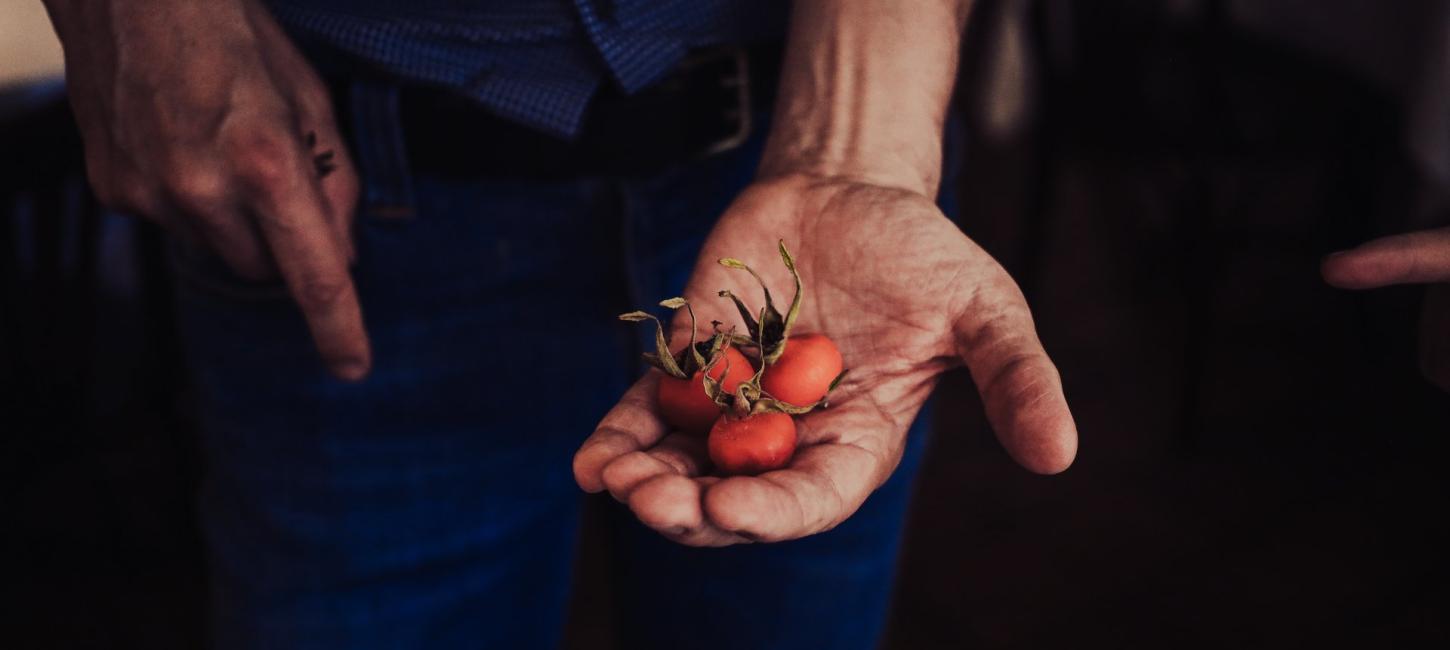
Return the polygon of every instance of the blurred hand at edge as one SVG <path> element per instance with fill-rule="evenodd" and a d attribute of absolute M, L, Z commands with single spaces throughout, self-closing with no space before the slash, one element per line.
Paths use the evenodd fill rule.
<path fill-rule="evenodd" d="M 1420 324 L 1420 357 L 1421 369 L 1426 378 L 1443 391 L 1450 392 L 1450 227 L 1399 234 L 1376 239 L 1349 250 L 1331 254 L 1322 263 L 1322 275 L 1329 285 L 1346 289 L 1371 289 L 1395 285 L 1414 284 L 1428 284 Z"/>

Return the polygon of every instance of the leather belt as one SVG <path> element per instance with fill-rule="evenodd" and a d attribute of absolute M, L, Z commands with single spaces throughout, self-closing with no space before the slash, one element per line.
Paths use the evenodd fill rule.
<path fill-rule="evenodd" d="M 399 94 L 398 111 L 410 168 L 443 177 L 509 177 L 543 179 L 588 176 L 630 176 L 648 174 L 671 165 L 730 150 L 743 144 L 757 127 L 758 117 L 771 108 L 778 79 L 781 53 L 779 44 L 751 47 L 719 47 L 692 53 L 666 78 L 635 95 L 625 95 L 611 84 L 604 84 L 590 104 L 578 138 L 568 141 L 495 116 L 465 97 L 439 89 L 417 86 L 404 87 Z"/>

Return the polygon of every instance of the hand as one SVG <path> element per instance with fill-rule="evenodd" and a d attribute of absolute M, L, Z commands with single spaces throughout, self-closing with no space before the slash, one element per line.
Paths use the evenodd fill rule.
<path fill-rule="evenodd" d="M 348 265 L 352 255 L 351 225 L 359 187 L 322 83 L 263 7 L 254 0 L 232 0 L 201 3 L 177 0 L 140 3 L 46 0 L 66 51 L 68 88 L 85 144 L 88 176 L 99 199 L 108 206 L 157 221 L 180 236 L 206 244 L 242 277 L 259 280 L 281 275 L 306 318 L 322 357 L 336 376 L 357 380 L 369 371 L 370 351 Z"/>
<path fill-rule="evenodd" d="M 713 319 L 740 326 L 739 314 L 716 291 L 727 287 L 759 306 L 760 297 L 750 276 L 717 265 L 718 257 L 738 257 L 759 271 L 778 296 L 790 296 L 791 279 L 777 257 L 776 241 L 783 238 L 791 248 L 805 282 L 804 304 L 794 331 L 826 333 L 838 344 L 850 373 L 829 405 L 798 420 L 800 445 L 788 468 L 753 477 L 712 478 L 703 439 L 668 431 L 656 412 L 653 370 L 627 393 L 575 455 L 576 481 L 589 493 L 607 489 L 648 525 L 680 543 L 702 546 L 793 539 L 830 529 L 851 515 L 899 463 L 908 428 L 942 372 L 964 361 L 980 391 L 993 429 L 1014 460 L 1039 473 L 1058 473 L 1070 464 L 1076 452 L 1076 432 L 1055 368 L 1040 345 L 1024 297 L 1005 271 L 943 216 L 926 196 L 904 190 L 805 176 L 790 176 L 758 183 L 747 190 L 721 218 L 706 242 L 685 293 L 705 324 Z M 672 341 L 688 339 L 688 318 L 674 319 Z"/>
<path fill-rule="evenodd" d="M 1433 284 L 1427 292 L 1422 314 L 1420 345 L 1421 367 L 1427 379 L 1446 392 L 1450 392 L 1450 227 L 1396 235 L 1377 239 L 1350 250 L 1333 254 L 1326 258 L 1322 266 L 1323 277 L 1332 286 L 1348 289 L 1369 289 L 1402 284 Z"/>

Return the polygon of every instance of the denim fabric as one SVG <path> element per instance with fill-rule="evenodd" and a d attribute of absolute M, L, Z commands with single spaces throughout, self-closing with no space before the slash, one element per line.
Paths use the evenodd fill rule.
<path fill-rule="evenodd" d="M 617 323 L 615 314 L 678 292 L 713 221 L 752 176 L 761 145 L 759 136 L 744 148 L 645 178 L 534 182 L 507 179 L 447 180 L 414 174 L 416 218 L 399 221 L 363 219 L 355 275 L 375 353 L 375 372 L 359 385 L 334 381 L 319 363 L 301 316 L 279 289 L 240 284 L 213 259 L 179 255 L 179 311 L 200 406 L 207 471 L 200 502 L 213 571 L 215 636 L 219 648 L 540 648 L 557 645 L 568 593 L 581 497 L 571 477 L 571 455 L 639 371 L 640 329 Z M 896 475 L 851 520 L 830 532 L 793 543 L 693 550 L 663 540 L 616 507 L 615 573 L 623 648 L 870 648 L 884 623 L 905 508 L 925 439 L 922 417 Z"/>
<path fill-rule="evenodd" d="M 573 552 L 579 497 L 569 468 L 574 449 L 631 379 L 630 343 L 613 318 L 620 300 L 616 248 L 603 243 L 618 237 L 607 218 L 613 196 L 603 184 L 441 183 L 419 178 L 418 219 L 401 224 L 367 224 L 361 229 L 356 277 L 375 351 L 375 372 L 364 384 L 347 385 L 326 377 L 297 312 L 283 297 L 232 292 L 227 281 L 183 282 L 180 311 L 201 405 L 207 474 L 202 495 L 203 518 L 212 560 L 217 638 L 219 647 L 411 648 L 422 647 L 548 647 L 557 638 Z M 213 269 L 187 268 L 186 277 L 214 273 Z"/>

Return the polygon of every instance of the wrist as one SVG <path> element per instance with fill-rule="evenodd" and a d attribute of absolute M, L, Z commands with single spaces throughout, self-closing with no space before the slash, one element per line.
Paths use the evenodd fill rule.
<path fill-rule="evenodd" d="M 813 119 L 816 115 L 778 106 L 772 131 L 757 173 L 761 180 L 794 175 L 845 180 L 900 189 L 933 197 L 940 183 L 941 153 L 941 130 L 929 124 L 914 130 L 898 129 L 889 131 L 869 124 L 868 117 L 847 118 L 846 123 L 830 120 L 820 123 Z"/>
<path fill-rule="evenodd" d="M 940 182 L 942 134 L 947 107 L 955 80 L 958 51 L 967 3 L 957 0 L 938 0 L 911 3 L 827 0 L 799 0 L 795 3 L 773 126 L 758 173 L 764 178 L 794 174 L 847 179 L 934 196 Z"/>

